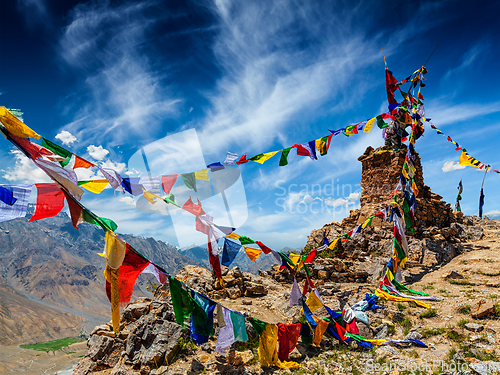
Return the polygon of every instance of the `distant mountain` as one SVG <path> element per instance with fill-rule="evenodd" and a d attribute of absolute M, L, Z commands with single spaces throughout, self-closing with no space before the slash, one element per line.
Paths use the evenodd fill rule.
<path fill-rule="evenodd" d="M 94 324 L 109 320 L 110 316 L 110 308 L 105 292 L 103 272 L 106 261 L 96 253 L 102 253 L 104 246 L 104 234 L 101 228 L 85 223 L 79 225 L 80 230 L 74 229 L 68 215 L 63 212 L 55 217 L 29 222 L 27 217 L 0 223 L 0 307 L 0 331 L 4 330 L 11 321 L 4 318 L 21 319 L 26 314 L 21 307 L 29 297 L 32 318 L 41 322 L 48 311 L 66 311 L 71 314 L 83 316 L 87 320 L 94 320 Z M 119 234 L 122 238 L 149 259 L 164 268 L 174 275 L 187 264 L 204 265 L 179 253 L 176 246 L 149 238 Z M 148 293 L 144 287 L 149 276 L 140 276 L 140 281 L 133 292 L 138 296 Z M 62 333 L 66 328 L 75 326 L 75 319 L 67 319 L 67 324 L 62 320 L 50 323 L 54 327 L 58 326 Z M 16 335 L 24 338 L 28 326 L 19 325 Z M 44 327 L 46 338 L 53 338 L 54 334 Z M 4 308 L 9 304 L 18 306 L 8 311 Z M 31 336 L 43 337 L 42 324 L 39 333 Z M 38 304 L 44 308 L 37 309 L 32 306 Z M 4 342 L 0 336 L 0 343 Z"/>

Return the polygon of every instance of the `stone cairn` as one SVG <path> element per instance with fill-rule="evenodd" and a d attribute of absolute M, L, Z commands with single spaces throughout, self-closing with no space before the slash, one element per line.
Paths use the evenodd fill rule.
<path fill-rule="evenodd" d="M 464 217 L 461 212 L 453 212 L 451 205 L 443 201 L 441 196 L 432 192 L 424 182 L 421 162 L 417 152 L 415 161 L 416 173 L 416 182 L 418 189 L 415 233 L 407 233 L 409 248 L 409 260 L 407 264 L 410 270 L 403 273 L 407 282 L 415 281 L 415 275 L 412 275 L 411 268 L 425 266 L 431 267 L 448 262 L 461 251 L 460 243 L 471 239 L 476 240 L 482 238 L 483 230 L 472 217 Z M 350 240 L 338 243 L 333 251 L 320 252 L 313 263 L 309 265 L 313 278 L 325 282 L 329 281 L 340 282 L 376 282 L 382 273 L 392 251 L 393 235 L 393 224 L 384 222 L 380 217 L 374 217 L 371 226 L 364 229 Z M 395 189 L 404 164 L 407 148 L 403 143 L 398 151 L 386 146 L 374 149 L 370 145 L 358 159 L 362 164 L 360 208 L 350 211 L 350 215 L 340 223 L 333 222 L 311 232 L 307 239 L 306 251 L 322 245 L 324 237 L 331 241 L 348 232 L 391 203 L 391 194 Z M 293 277 L 288 270 L 279 270 L 279 265 L 267 272 L 278 281 L 287 282 L 293 281 Z M 297 280 L 304 279 L 305 275 L 302 271 L 297 274 Z M 398 192 L 398 202 L 402 201 L 401 192 Z"/>

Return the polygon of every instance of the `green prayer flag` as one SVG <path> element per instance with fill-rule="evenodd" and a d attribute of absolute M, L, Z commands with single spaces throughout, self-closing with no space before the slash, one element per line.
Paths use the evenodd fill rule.
<path fill-rule="evenodd" d="M 255 161 L 256 161 L 262 158 L 265 155 L 262 153 L 257 155 L 256 155 L 248 159 L 248 160 Z"/>
<path fill-rule="evenodd" d="M 388 126 L 389 125 L 385 123 L 381 115 L 380 115 L 376 117 L 377 122 L 377 126 L 381 129 L 382 129 Z"/>
<path fill-rule="evenodd" d="M 243 245 L 250 244 L 254 244 L 255 242 L 255 241 L 248 237 L 244 236 L 240 236 L 239 239 L 239 240 L 242 246 Z"/>
<path fill-rule="evenodd" d="M 401 246 L 398 242 L 396 238 L 394 238 L 394 246 L 398 255 L 399 260 L 400 261 L 406 258 L 406 255 L 402 247 Z M 399 266 L 399 261 L 398 263 Z"/>
<path fill-rule="evenodd" d="M 171 204 L 175 205 L 175 206 L 180 208 L 180 207 L 175 201 L 175 197 L 173 193 L 169 193 L 171 194 L 169 196 L 164 198 L 164 202 L 168 203 L 166 204 Z"/>
<path fill-rule="evenodd" d="M 101 217 L 100 217 L 85 209 L 83 209 L 82 213 L 82 217 L 85 222 L 92 224 L 101 226 L 102 229 L 106 232 L 107 230 L 111 230 L 113 232 L 117 229 L 117 225 L 113 220 Z"/>
<path fill-rule="evenodd" d="M 183 180 L 185 184 L 188 188 L 193 190 L 196 192 L 197 192 L 196 183 L 195 174 L 193 171 L 192 173 L 182 174 L 181 175 Z"/>
<path fill-rule="evenodd" d="M 65 158 L 66 160 L 60 162 L 61 166 L 66 166 L 70 161 L 73 154 L 71 152 L 43 137 L 42 138 L 42 146 L 50 150 L 56 154 L 60 156 Z"/>
<path fill-rule="evenodd" d="M 169 277 L 169 284 L 171 296 L 172 303 L 177 323 L 185 327 L 184 319 L 191 314 L 194 308 L 194 304 L 192 299 L 187 291 L 182 287 L 182 283 L 178 280 L 173 277 Z"/>
<path fill-rule="evenodd" d="M 281 155 L 280 159 L 279 166 L 286 166 L 288 163 L 287 158 L 291 150 L 291 147 L 283 149 Z"/>
<path fill-rule="evenodd" d="M 392 279 L 392 284 L 395 286 L 398 291 L 405 291 L 414 294 L 422 296 L 428 296 L 430 295 L 424 292 L 416 291 L 410 289 L 402 284 L 400 284 L 395 278 L 393 281 Z"/>
<path fill-rule="evenodd" d="M 265 329 L 265 327 L 266 323 L 262 321 L 252 317 L 249 317 L 248 319 L 256 332 L 259 336 L 262 334 Z"/>

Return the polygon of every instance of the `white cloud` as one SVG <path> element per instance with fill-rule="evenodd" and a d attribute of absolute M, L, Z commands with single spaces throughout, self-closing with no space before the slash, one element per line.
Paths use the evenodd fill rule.
<path fill-rule="evenodd" d="M 442 169 L 442 171 L 446 173 L 452 171 L 466 168 L 466 166 L 461 165 L 457 162 L 453 161 L 449 161 L 445 162 L 441 169 Z"/>
<path fill-rule="evenodd" d="M 63 130 L 55 136 L 55 138 L 61 140 L 61 142 L 65 145 L 70 145 L 76 141 L 78 139 L 69 132 L 65 130 Z"/>
<path fill-rule="evenodd" d="M 90 156 L 95 159 L 98 160 L 103 160 L 109 153 L 109 151 L 100 146 L 91 145 L 87 147 L 87 150 Z"/>
<path fill-rule="evenodd" d="M 4 173 L 2 177 L 11 182 L 22 183 L 31 183 L 52 182 L 52 180 L 47 176 L 43 170 L 39 168 L 28 158 L 21 152 L 17 150 L 11 152 L 15 159 L 14 166 L 10 168 L 1 171 Z"/>
<path fill-rule="evenodd" d="M 125 196 L 120 198 L 119 197 L 119 201 L 124 203 L 128 205 L 134 206 L 134 207 L 136 206 L 134 198 L 133 198 L 129 196 Z"/>
<path fill-rule="evenodd" d="M 449 98 L 440 99 L 435 99 L 426 106 L 426 114 L 431 118 L 434 125 L 439 128 L 449 124 L 455 124 L 459 122 L 463 122 L 470 119 L 494 113 L 500 112 L 500 101 L 488 103 L 461 103 L 450 105 Z"/>
<path fill-rule="evenodd" d="M 110 160 L 107 160 L 101 163 L 101 165 L 102 168 L 109 168 L 115 170 L 117 173 L 122 174 L 126 173 L 127 169 L 127 165 L 125 163 L 115 162 L 114 162 Z"/>
<path fill-rule="evenodd" d="M 495 217 L 500 216 L 500 210 L 492 210 L 490 211 L 485 213 L 484 215 L 488 216 L 492 216 Z"/>

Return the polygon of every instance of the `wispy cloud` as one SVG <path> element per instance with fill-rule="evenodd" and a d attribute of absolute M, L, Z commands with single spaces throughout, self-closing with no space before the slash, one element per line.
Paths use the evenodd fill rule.
<path fill-rule="evenodd" d="M 476 117 L 488 115 L 494 113 L 500 112 L 500 101 L 485 103 L 466 103 L 450 104 L 449 99 L 435 99 L 426 109 L 426 114 L 431 118 L 433 123 L 439 128 L 447 125 L 465 121 Z"/>
<path fill-rule="evenodd" d="M 119 142 L 130 136 L 146 139 L 156 132 L 161 124 L 159 118 L 172 115 L 175 111 L 180 99 L 173 96 L 162 81 L 165 77 L 155 69 L 143 47 L 146 38 L 145 33 L 154 23 L 154 19 L 149 18 L 144 14 L 155 2 L 144 1 L 137 4 L 129 4 L 114 6 L 108 2 L 86 5 L 80 4 L 73 10 L 71 22 L 66 28 L 60 42 L 60 53 L 63 59 L 70 67 L 78 69 L 87 75 L 83 87 L 83 96 L 88 99 L 82 103 L 79 95 L 77 102 L 68 101 L 76 112 L 75 120 L 65 127 L 83 140 L 92 140 L 97 137 L 106 138 L 110 142 Z"/>

